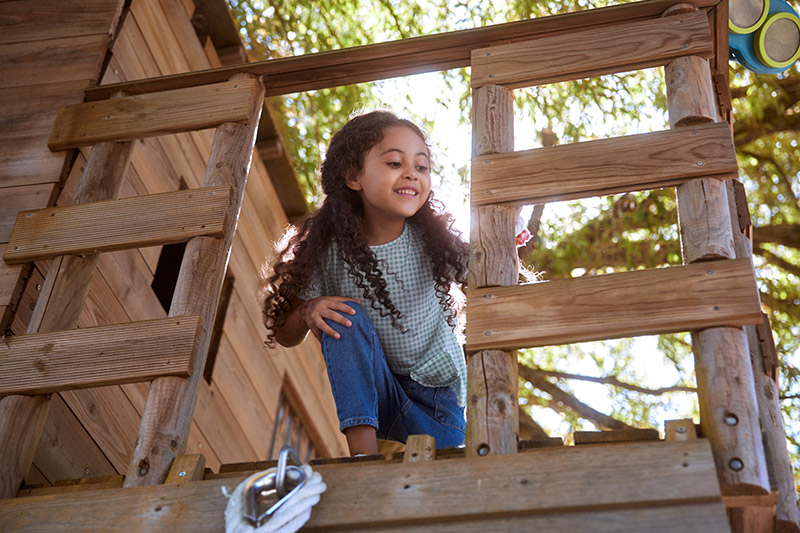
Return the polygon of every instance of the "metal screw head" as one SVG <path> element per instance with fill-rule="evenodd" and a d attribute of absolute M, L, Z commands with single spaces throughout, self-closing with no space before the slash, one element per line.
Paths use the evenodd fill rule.
<path fill-rule="evenodd" d="M 178 473 L 179 477 L 184 477 L 186 476 L 186 472 L 184 471 L 182 471 Z"/>
<path fill-rule="evenodd" d="M 680 426 L 676 428 L 676 432 L 680 434 L 686 433 L 686 428 L 682 426 Z"/>
<path fill-rule="evenodd" d="M 140 468 L 139 474 L 142 476 L 146 475 L 148 472 L 148 470 L 144 468 L 142 468 L 141 470 Z"/>
<path fill-rule="evenodd" d="M 738 424 L 738 418 L 735 414 L 731 413 L 727 413 L 724 417 L 724 422 L 725 424 L 730 426 L 734 426 Z"/>
<path fill-rule="evenodd" d="M 485 331 L 484 334 L 486 336 L 490 336 L 492 335 L 492 331 Z"/>
<path fill-rule="evenodd" d="M 703 165 L 703 161 L 698 161 L 697 164 L 698 166 L 702 166 Z"/>
<path fill-rule="evenodd" d="M 490 449 L 488 445 L 484 443 L 479 446 L 477 451 L 479 456 L 485 456 L 489 454 Z"/>
<path fill-rule="evenodd" d="M 743 461 L 738 458 L 734 458 L 729 461 L 729 468 L 730 468 L 735 471 L 741 471 L 744 467 Z"/>

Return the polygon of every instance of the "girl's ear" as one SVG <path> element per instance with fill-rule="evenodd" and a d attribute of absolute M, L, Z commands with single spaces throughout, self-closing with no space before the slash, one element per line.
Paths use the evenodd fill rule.
<path fill-rule="evenodd" d="M 362 190 L 362 186 L 359 179 L 359 174 L 350 170 L 346 175 L 345 180 L 345 184 L 350 188 L 357 191 Z"/>

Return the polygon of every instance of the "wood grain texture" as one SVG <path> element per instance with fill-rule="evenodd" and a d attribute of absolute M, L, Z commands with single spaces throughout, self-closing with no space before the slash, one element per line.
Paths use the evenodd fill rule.
<path fill-rule="evenodd" d="M 735 259 L 734 240 L 728 210 L 727 183 L 716 179 L 702 178 L 689 181 L 677 187 L 676 192 L 678 208 L 678 217 L 683 258 L 688 263 L 718 259 Z"/>
<path fill-rule="evenodd" d="M 679 420 L 669 420 L 665 421 L 665 440 L 670 441 L 693 440 L 698 438 L 695 425 L 692 419 L 681 419 Z"/>
<path fill-rule="evenodd" d="M 467 363 L 468 377 L 467 420 L 465 453 L 469 457 L 502 454 L 516 453 L 519 436 L 519 412 L 517 408 L 517 351 L 484 350 L 468 357 Z"/>
<path fill-rule="evenodd" d="M 110 33 L 120 1 L 94 0 L 62 0 L 58 2 L 30 2 L 26 0 L 11 0 L 0 2 L 0 19 L 3 23 L 3 30 L 0 43 L 36 42 L 40 40 Z M 69 24 L 65 24 L 65 20 L 69 20 Z"/>
<path fill-rule="evenodd" d="M 687 56 L 675 60 L 665 66 L 665 78 L 667 89 L 669 123 L 672 128 L 716 122 L 717 117 L 714 90 L 710 72 L 708 59 L 695 56 Z"/>
<path fill-rule="evenodd" d="M 404 39 L 398 41 L 250 63 L 158 78 L 92 87 L 86 91 L 87 100 L 102 100 L 117 90 L 138 94 L 219 82 L 229 79 L 234 73 L 246 73 L 265 78 L 268 96 L 273 96 L 407 75 L 465 67 L 470 64 L 470 54 L 473 49 L 557 33 L 568 33 L 582 28 L 615 24 L 625 21 L 660 17 L 664 10 L 674 4 L 674 0 L 655 0 L 648 2 L 586 10 L 569 14 L 514 22 L 454 32 Z M 695 6 L 706 8 L 716 5 L 719 0 L 695 0 Z"/>
<path fill-rule="evenodd" d="M 431 435 L 410 435 L 406 443 L 403 458 L 403 463 L 413 463 L 431 461 L 436 459 L 436 441 Z"/>
<path fill-rule="evenodd" d="M 695 354 L 695 362 L 701 418 L 700 423 L 703 434 L 711 443 L 721 486 L 724 494 L 764 494 L 769 492 L 770 486 L 765 455 L 759 423 L 753 374 L 745 333 L 742 328 L 710 328 L 692 332 L 692 347 Z"/>
<path fill-rule="evenodd" d="M 495 84 L 511 88 L 516 88 L 590 77 L 663 65 L 677 57 L 689 55 L 712 56 L 712 44 L 708 21 L 704 12 L 684 14 L 672 17 L 607 25 L 560 35 L 543 37 L 522 42 L 473 50 L 471 61 L 472 71 L 471 82 L 473 87 Z"/>
<path fill-rule="evenodd" d="M 86 203 L 20 212 L 3 259 L 11 265 L 64 255 L 79 255 L 183 242 L 195 236 L 222 236 L 231 194 L 229 186 L 218 186 L 99 202 Z"/>
<path fill-rule="evenodd" d="M 166 484 L 170 484 L 197 481 L 202 479 L 205 467 L 205 457 L 201 454 L 190 454 L 188 455 L 181 455 L 176 458 L 165 481 Z"/>
<path fill-rule="evenodd" d="M 47 146 L 54 151 L 90 145 L 104 141 L 123 141 L 152 136 L 211 128 L 226 122 L 242 122 L 247 120 L 249 109 L 248 101 L 257 91 L 257 80 L 236 80 L 216 84 L 108 100 L 99 102 L 92 102 L 62 107 L 59 111 Z"/>
<path fill-rule="evenodd" d="M 13 44 L 0 45 L 0 87 L 27 86 L 48 84 L 56 80 L 63 82 L 69 80 L 84 80 L 87 84 L 95 83 L 110 37 L 106 34 L 90 35 Z M 82 88 L 73 98 L 74 102 L 81 101 Z"/>
<path fill-rule="evenodd" d="M 728 531 L 708 443 L 704 439 L 684 442 L 632 443 L 599 446 L 544 448 L 527 453 L 472 459 L 436 461 L 413 464 L 402 463 L 351 465 L 333 465 L 322 474 L 328 487 L 305 527 L 310 531 L 361 528 L 395 527 L 444 521 L 499 520 L 512 516 L 531 518 L 533 514 L 543 518 L 569 514 L 579 524 L 583 512 L 602 513 L 618 525 L 608 530 L 626 530 L 627 521 L 613 521 L 614 513 L 653 509 L 702 504 L 709 515 L 699 522 L 710 531 Z M 108 521 L 107 510 L 113 507 L 116 525 L 139 530 L 221 530 L 224 525 L 224 507 L 228 503 L 220 488 L 224 486 L 230 491 L 245 478 L 239 477 L 167 486 L 144 487 L 25 498 L 0 502 L 0 519 L 8 531 L 20 531 L 33 525 L 49 530 L 102 528 Z M 375 512 L 374 501 L 382 501 L 381 512 Z M 689 530 L 700 531 L 689 523 Z"/>
<path fill-rule="evenodd" d="M 472 290 L 467 292 L 467 309 L 466 346 L 468 353 L 480 350 L 532 347 L 638 335 L 684 331 L 719 325 L 746 325 L 760 322 L 760 305 L 757 295 L 753 268 L 748 258 L 657 269 L 643 270 L 572 279 L 564 279 L 513 287 L 500 287 Z"/>
<path fill-rule="evenodd" d="M 6 338 L 8 351 L 0 361 L 0 395 L 17 394 L 45 394 L 58 391 L 146 381 L 165 375 L 190 376 L 199 322 L 198 317 L 182 317 L 63 331 L 13 336 Z"/>
<path fill-rule="evenodd" d="M 241 206 L 255 141 L 255 135 L 264 99 L 263 86 L 255 79 L 235 79 L 231 82 L 241 83 L 255 88 L 248 98 L 248 119 L 246 123 L 225 123 L 217 128 L 203 186 L 229 185 L 233 191 L 223 238 L 196 237 L 187 244 L 170 309 L 170 317 L 196 313 L 202 317 L 202 332 L 199 339 L 193 374 L 189 380 L 171 377 L 157 379 L 151 385 L 141 424 L 133 459 L 126 473 L 126 487 L 161 483 L 165 478 L 174 457 L 183 452 L 191 423 L 198 385 L 201 379 L 217 305 L 226 269 Z"/>
<path fill-rule="evenodd" d="M 659 188 L 684 182 L 695 177 L 732 178 L 736 176 L 737 166 L 731 132 L 726 122 L 671 131 L 664 131 L 590 141 L 502 154 L 486 155 L 473 158 L 472 167 L 471 201 L 475 205 L 503 204 L 522 205 L 598 196 L 620 192 Z"/>
<path fill-rule="evenodd" d="M 11 234 L 18 211 L 29 209 L 39 209 L 49 205 L 58 187 L 56 183 L 42 183 L 33 185 L 0 188 L 0 243 L 7 243 Z"/>
<path fill-rule="evenodd" d="M 22 265 L 11 265 L 3 261 L 0 264 L 0 305 L 12 305 L 16 307 L 24 287 L 24 280 L 21 275 L 24 267 L 26 272 L 30 272 L 29 268 L 26 268 Z M 6 248 L 6 244 L 0 244 L 0 253 L 4 252 Z"/>

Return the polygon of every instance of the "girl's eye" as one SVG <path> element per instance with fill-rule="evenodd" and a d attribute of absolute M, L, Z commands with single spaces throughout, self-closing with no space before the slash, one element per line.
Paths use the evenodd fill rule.
<path fill-rule="evenodd" d="M 396 168 L 401 166 L 401 163 L 399 162 L 388 162 L 387 164 L 392 167 L 394 167 Z"/>
<path fill-rule="evenodd" d="M 418 165 L 417 168 L 418 171 L 422 172 L 426 172 L 429 170 L 427 166 L 422 165 Z"/>

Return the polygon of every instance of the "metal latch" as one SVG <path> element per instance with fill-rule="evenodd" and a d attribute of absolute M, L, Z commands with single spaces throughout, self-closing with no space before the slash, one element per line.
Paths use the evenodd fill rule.
<path fill-rule="evenodd" d="M 244 518 L 255 527 L 260 527 L 287 501 L 302 488 L 308 476 L 299 468 L 302 464 L 293 450 L 290 446 L 284 446 L 279 454 L 277 467 L 265 471 L 263 475 L 249 480 L 245 486 L 243 493 L 244 503 Z M 290 458 L 295 466 L 286 464 Z M 263 508 L 271 504 L 267 511 L 261 512 Z"/>

